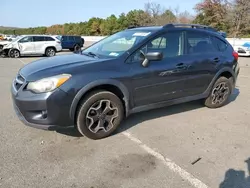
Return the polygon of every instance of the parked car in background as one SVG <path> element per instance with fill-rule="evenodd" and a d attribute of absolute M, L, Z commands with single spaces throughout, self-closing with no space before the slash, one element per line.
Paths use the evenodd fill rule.
<path fill-rule="evenodd" d="M 63 35 L 61 36 L 57 36 L 57 38 L 61 41 L 62 49 L 69 49 L 71 51 L 77 51 L 83 47 L 84 43 L 84 39 L 80 36 Z"/>
<path fill-rule="evenodd" d="M 4 36 L 2 35 L 0 35 L 0 40 L 4 40 Z"/>
<path fill-rule="evenodd" d="M 250 42 L 247 42 L 241 45 L 234 46 L 235 51 L 237 51 L 240 57 L 241 56 L 250 57 Z"/>
<path fill-rule="evenodd" d="M 1 40 L 0 43 L 0 50 L 3 49 L 4 46 L 10 43 L 11 43 L 11 41 L 5 40 Z"/>
<path fill-rule="evenodd" d="M 15 39 L 17 36 L 15 35 L 6 35 L 4 39 L 5 40 L 11 41 Z"/>
<path fill-rule="evenodd" d="M 110 36 L 96 43 L 77 54 L 72 54 L 43 59 L 30 63 L 22 68 L 18 73 L 12 84 L 12 97 L 15 111 L 20 119 L 24 124 L 38 128 L 53 130 L 59 127 L 74 126 L 80 133 L 92 139 L 100 139 L 111 135 L 118 127 L 124 118 L 134 113 L 193 100 L 202 100 L 205 106 L 212 108 L 218 108 L 227 104 L 234 89 L 240 69 L 238 62 L 238 54 L 223 36 L 214 29 L 206 26 L 179 24 L 168 24 L 164 26 L 130 28 Z"/>
<path fill-rule="evenodd" d="M 12 58 L 17 58 L 21 56 L 34 55 L 45 55 L 49 57 L 51 56 L 55 56 L 57 52 L 61 51 L 62 49 L 61 42 L 55 37 L 47 35 L 22 35 L 10 42 L 6 45 L 3 46 L 2 50 L 5 55 L 7 55 Z"/>

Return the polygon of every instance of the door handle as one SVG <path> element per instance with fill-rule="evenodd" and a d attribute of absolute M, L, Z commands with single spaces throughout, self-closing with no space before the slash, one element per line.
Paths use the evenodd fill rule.
<path fill-rule="evenodd" d="M 176 65 L 176 68 L 179 69 L 187 69 L 187 65 L 183 63 L 180 63 Z"/>
<path fill-rule="evenodd" d="M 221 60 L 218 58 L 214 58 L 213 61 L 217 63 Z"/>

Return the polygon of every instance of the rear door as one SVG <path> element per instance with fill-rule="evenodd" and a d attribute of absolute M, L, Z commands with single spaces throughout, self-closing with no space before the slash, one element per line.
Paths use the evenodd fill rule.
<path fill-rule="evenodd" d="M 68 38 L 68 42 L 69 48 L 72 48 L 73 49 L 75 45 L 75 37 L 73 36 L 69 36 Z"/>
<path fill-rule="evenodd" d="M 18 44 L 20 52 L 22 55 L 31 54 L 35 54 L 35 46 L 33 40 L 33 36 L 27 36 L 18 41 Z"/>
<path fill-rule="evenodd" d="M 34 36 L 34 40 L 35 50 L 36 54 L 44 54 L 44 49 L 45 41 L 45 37 L 43 36 Z"/>
<path fill-rule="evenodd" d="M 68 49 L 69 48 L 68 37 L 69 36 L 62 36 L 61 39 L 62 48 L 64 49 Z"/>
<path fill-rule="evenodd" d="M 199 31 L 187 30 L 186 34 L 185 55 L 183 56 L 182 63 L 189 68 L 186 76 L 186 92 L 189 96 L 201 94 L 205 91 L 211 82 L 213 78 L 216 73 L 217 67 L 220 61 L 220 52 L 216 48 L 213 43 L 212 35 L 206 32 Z"/>

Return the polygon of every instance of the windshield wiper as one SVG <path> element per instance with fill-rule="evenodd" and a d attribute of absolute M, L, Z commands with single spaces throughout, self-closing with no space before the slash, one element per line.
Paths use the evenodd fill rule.
<path fill-rule="evenodd" d="M 98 59 L 98 55 L 92 52 L 87 52 L 89 53 L 82 53 L 85 55 L 93 57 L 97 57 Z"/>

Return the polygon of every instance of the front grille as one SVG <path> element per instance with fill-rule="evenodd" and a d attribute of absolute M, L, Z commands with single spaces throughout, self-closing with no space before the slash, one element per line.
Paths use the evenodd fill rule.
<path fill-rule="evenodd" d="M 18 74 L 15 79 L 14 82 L 14 86 L 17 91 L 22 87 L 25 81 L 24 77 L 19 74 Z"/>

